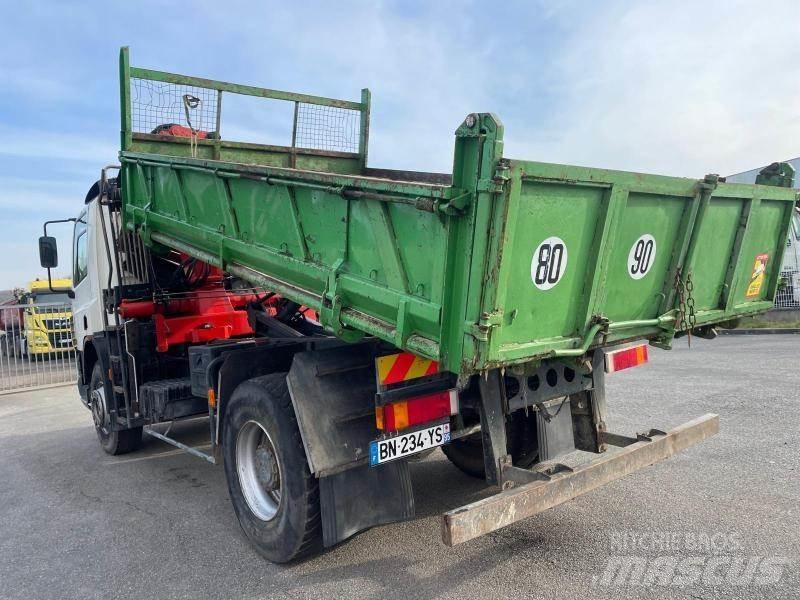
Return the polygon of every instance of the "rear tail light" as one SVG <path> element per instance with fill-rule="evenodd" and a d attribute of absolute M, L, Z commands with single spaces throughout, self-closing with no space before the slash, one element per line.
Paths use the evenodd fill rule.
<path fill-rule="evenodd" d="M 388 431 L 398 431 L 416 425 L 444 418 L 458 413 L 458 393 L 453 389 L 424 395 L 376 407 L 376 425 L 379 430 Z"/>
<path fill-rule="evenodd" d="M 611 373 L 643 364 L 648 362 L 648 350 L 647 345 L 641 345 L 619 350 L 613 351 L 606 353 L 605 360 L 605 372 Z"/>

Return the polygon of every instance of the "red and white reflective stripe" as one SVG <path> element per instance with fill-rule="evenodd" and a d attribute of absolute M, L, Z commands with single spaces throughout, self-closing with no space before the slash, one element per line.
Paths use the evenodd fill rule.
<path fill-rule="evenodd" d="M 420 357 L 408 352 L 403 352 L 376 358 L 378 386 L 386 386 L 435 374 L 439 371 L 439 365 L 437 361 Z"/>
<path fill-rule="evenodd" d="M 605 372 L 612 373 L 622 370 L 640 365 L 648 362 L 648 349 L 646 344 L 615 351 L 607 352 L 605 356 Z"/>

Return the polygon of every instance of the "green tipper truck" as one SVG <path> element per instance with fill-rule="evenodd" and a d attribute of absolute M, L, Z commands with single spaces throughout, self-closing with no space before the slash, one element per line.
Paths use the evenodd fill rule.
<path fill-rule="evenodd" d="M 143 432 L 225 467 L 231 500 L 244 531 L 261 554 L 279 563 L 337 543 L 365 528 L 414 516 L 408 459 L 440 446 L 456 467 L 496 487 L 497 494 L 442 515 L 443 542 L 454 545 L 528 517 L 673 454 L 717 432 L 718 416 L 708 414 L 668 432 L 654 430 L 631 438 L 606 430 L 605 374 L 646 362 L 648 345 L 668 349 L 676 336 L 715 337 L 715 327 L 771 308 L 778 281 L 780 260 L 795 200 L 790 167 L 777 164 L 762 181 L 780 185 L 729 184 L 714 174 L 697 180 L 517 160 L 503 156 L 504 127 L 493 113 L 470 113 L 456 130 L 453 174 L 396 171 L 367 167 L 371 94 L 346 101 L 233 84 L 132 67 L 125 48 L 120 54 L 121 166 L 104 169 L 75 225 L 75 321 L 82 398 L 92 412 L 102 447 L 113 455 L 137 448 Z M 283 146 L 239 142 L 226 136 L 226 101 L 239 95 L 264 99 L 264 107 L 285 104 L 287 138 Z M 210 451 L 187 446 L 157 424 L 202 416 L 209 418 Z M 55 264 L 54 239 L 41 238 L 43 267 Z"/>

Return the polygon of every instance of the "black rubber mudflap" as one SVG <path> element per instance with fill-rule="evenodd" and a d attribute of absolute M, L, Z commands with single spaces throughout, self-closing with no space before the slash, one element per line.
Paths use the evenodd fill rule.
<path fill-rule="evenodd" d="M 320 487 L 324 546 L 329 547 L 365 529 L 375 526 L 413 518 L 415 511 L 414 500 L 407 460 L 401 460 L 374 467 L 362 466 L 325 477 L 320 478 Z"/>
<path fill-rule="evenodd" d="M 551 460 L 575 450 L 575 446 L 570 398 L 568 397 L 563 399 L 550 401 L 541 406 L 537 413 L 537 433 L 539 449 L 539 460 L 544 461 Z"/>
<path fill-rule="evenodd" d="M 379 435 L 375 423 L 375 402 L 376 384 L 374 362 L 374 346 L 364 345 L 300 353 L 295 355 L 287 381 L 311 471 L 319 477 L 363 464 L 369 454 L 369 443 Z"/>
<path fill-rule="evenodd" d="M 379 435 L 375 422 L 375 404 L 376 380 L 374 362 L 377 346 L 365 344 L 295 354 L 287 380 L 309 466 L 320 482 L 323 540 L 326 547 L 333 545 L 364 529 L 374 526 L 411 518 L 414 514 L 414 501 L 407 461 L 402 459 L 375 467 L 368 466 L 369 443 Z"/>

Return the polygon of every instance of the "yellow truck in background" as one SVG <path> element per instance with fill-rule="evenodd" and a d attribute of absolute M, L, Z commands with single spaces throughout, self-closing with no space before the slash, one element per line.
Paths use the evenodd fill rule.
<path fill-rule="evenodd" d="M 27 290 L 20 299 L 20 304 L 24 304 L 19 349 L 21 354 L 31 359 L 42 358 L 55 354 L 74 350 L 71 301 L 66 292 L 72 289 L 72 280 L 68 278 L 52 279 L 52 290 L 47 280 L 36 280 L 30 283 Z"/>

